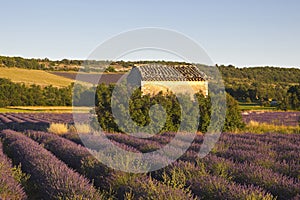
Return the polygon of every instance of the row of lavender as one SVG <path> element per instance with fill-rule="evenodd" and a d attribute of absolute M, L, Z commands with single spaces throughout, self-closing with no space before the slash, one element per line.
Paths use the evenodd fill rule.
<path fill-rule="evenodd" d="M 30 199 L 103 199 L 103 195 L 98 192 L 89 182 L 89 181 L 70 168 L 64 163 L 58 159 L 52 154 L 37 143 L 32 140 L 21 133 L 16 132 L 9 130 L 5 130 L 0 133 L 0 136 L 3 141 L 3 149 L 13 161 L 14 164 L 20 164 L 22 171 L 30 176 L 25 188 Z M 3 199 L 9 199 L 11 198 L 6 198 L 2 196 Z"/>
<path fill-rule="evenodd" d="M 180 159 L 192 162 L 196 160 L 200 162 L 204 163 L 207 169 L 215 175 L 220 175 L 236 182 L 243 184 L 252 184 L 264 188 L 275 196 L 277 196 L 281 199 L 289 199 L 296 196 L 300 193 L 300 135 L 295 134 L 293 135 L 267 134 L 259 135 L 248 133 L 250 134 L 223 134 L 218 143 L 211 153 L 206 159 L 199 161 L 197 155 L 201 141 L 201 136 L 197 136 L 196 142 L 191 145 L 189 150 Z M 133 139 L 123 135 L 119 137 L 115 135 L 113 137 L 107 136 L 111 138 L 114 138 L 118 141 L 142 150 L 149 145 L 149 142 L 141 139 Z M 162 138 L 157 138 L 157 141 L 162 141 Z M 150 140 L 156 140 L 155 137 Z M 223 162 L 224 158 L 226 162 Z"/>
<path fill-rule="evenodd" d="M 213 151 L 214 154 L 220 157 L 229 158 L 235 162 L 245 163 L 246 162 L 253 164 L 260 165 L 266 168 L 270 168 L 286 175 L 296 178 L 300 178 L 300 135 L 296 134 L 285 135 L 279 134 L 264 134 L 260 135 L 256 134 L 232 134 L 226 133 L 222 135 Z M 184 137 L 177 139 L 172 138 L 176 135 L 172 133 L 165 133 L 147 139 L 143 139 L 129 136 L 124 134 L 105 134 L 108 138 L 122 144 L 125 144 L 143 153 L 150 152 L 159 149 L 166 144 L 167 144 L 172 140 L 172 145 L 176 147 L 173 150 L 180 149 L 180 146 L 184 146 Z M 194 141 L 190 146 L 188 151 L 180 158 L 184 160 L 192 160 L 196 158 L 203 141 L 203 135 L 197 135 Z M 80 139 L 69 134 L 64 136 L 80 144 L 81 139 L 84 139 L 86 145 L 94 148 L 98 145 L 97 140 L 90 139 L 85 137 L 93 137 L 83 135 Z"/>
<path fill-rule="evenodd" d="M 27 198 L 23 188 L 18 181 L 18 178 L 16 173 L 15 172 L 11 162 L 3 152 L 3 147 L 1 141 L 0 143 L 0 199 L 17 199 L 22 200 Z"/>
<path fill-rule="evenodd" d="M 246 123 L 249 123 L 251 121 L 256 121 L 256 122 L 272 124 L 279 125 L 294 126 L 298 126 L 299 124 L 300 116 L 300 112 L 281 112 L 257 111 L 248 111 L 242 113 L 243 119 Z"/>
<path fill-rule="evenodd" d="M 224 134 L 216 147 L 210 155 L 204 159 L 198 159 L 197 153 L 203 141 L 203 135 L 197 135 L 189 149 L 178 161 L 166 168 L 149 174 L 134 175 L 112 170 L 90 155 L 89 151 L 81 145 L 81 140 L 74 134 L 64 136 L 70 140 L 52 134 L 41 132 L 30 131 L 25 134 L 42 145 L 69 166 L 91 180 L 97 188 L 108 192 L 113 188 L 113 196 L 119 199 L 126 197 L 142 198 L 169 199 L 170 197 L 178 199 L 188 199 L 194 197 L 206 199 L 224 198 L 229 199 L 272 199 L 276 197 L 280 199 L 294 199 L 299 198 L 300 189 L 299 180 L 299 154 L 299 143 L 300 139 L 298 135 L 284 135 L 270 134 L 262 135 L 244 134 L 240 135 Z M 170 142 L 174 137 L 175 133 L 167 133 L 147 139 L 140 139 L 121 134 L 106 134 L 115 144 L 128 151 L 135 152 L 147 152 L 155 150 Z M 93 151 L 96 156 L 98 152 L 105 152 L 111 156 L 117 153 L 104 144 L 102 138 L 95 135 L 84 135 L 84 140 Z M 183 134 L 174 142 L 170 150 L 171 154 L 187 141 Z M 70 139 L 78 143 L 72 143 Z M 157 156 L 157 160 L 163 159 Z M 257 150 L 257 154 L 253 151 Z"/>
<path fill-rule="evenodd" d="M 40 123 L 38 122 L 45 123 L 62 123 L 69 124 L 73 123 L 73 117 L 71 113 L 58 113 L 60 114 L 54 113 L 8 113 L 4 114 L 0 114 L 0 124 L 13 123 L 23 123 L 27 122 L 34 123 Z M 87 114 L 81 113 L 76 113 L 76 118 L 83 123 L 85 123 L 87 118 Z"/>
<path fill-rule="evenodd" d="M 23 171 L 31 175 L 29 188 L 27 187 L 30 198 L 39 199 L 109 199 L 107 198 L 118 199 L 130 198 L 139 199 L 146 199 L 150 197 L 153 199 L 192 199 L 192 195 L 181 189 L 176 189 L 152 179 L 146 175 L 139 175 L 129 174 L 118 171 L 114 171 L 100 163 L 97 159 L 90 155 L 89 151 L 85 148 L 58 136 L 42 132 L 28 132 L 27 135 L 41 143 L 44 139 L 44 147 L 40 145 L 21 133 L 9 130 L 3 130 L 0 135 L 4 142 L 5 152 L 13 159 L 14 163 L 21 163 Z M 106 194 L 100 193 L 90 184 L 92 182 L 101 191 L 105 190 Z M 81 176 L 73 170 L 77 171 L 90 179 L 89 183 L 83 176 Z M 52 150 L 52 154 L 47 150 Z M 68 167 L 74 168 L 72 170 Z"/>
<path fill-rule="evenodd" d="M 35 122 L 56 123 L 64 123 L 68 124 L 73 123 L 73 115 L 70 113 L 13 113 L 8 113 L 6 114 L 0 114 L 0 123 L 8 123 L 15 122 L 19 123 L 28 122 Z M 243 119 L 246 123 L 253 121 L 262 122 L 271 124 L 282 125 L 293 126 L 297 126 L 300 118 L 300 112 L 271 112 L 263 111 L 249 111 L 242 113 Z M 83 123 L 87 122 L 87 114 L 81 113 L 77 113 L 76 118 Z"/>
<path fill-rule="evenodd" d="M 205 160 L 198 160 L 197 153 L 203 140 L 202 136 L 197 136 L 195 142 L 191 145 L 189 149 L 180 159 L 189 162 L 202 163 L 206 166 L 206 170 L 210 171 L 212 175 L 224 177 L 227 181 L 233 181 L 237 183 L 257 186 L 266 190 L 281 199 L 289 199 L 299 197 L 300 189 L 300 185 L 299 181 L 300 175 L 300 157 L 299 155 L 300 135 L 294 135 L 264 134 L 265 135 L 245 134 L 238 135 L 228 134 L 224 134 L 211 154 Z M 120 143 L 125 144 L 141 152 L 149 152 L 161 148 L 161 146 L 169 142 L 174 135 L 170 132 L 162 135 L 154 137 L 150 139 L 140 139 L 121 134 L 107 134 L 107 137 Z M 85 144 L 95 149 L 99 146 L 99 141 L 92 136 L 81 136 L 84 137 L 92 137 L 89 139 L 84 138 Z M 184 141 L 176 141 L 174 145 L 180 147 Z M 80 140 L 67 136 L 75 142 Z M 174 147 L 170 152 L 177 151 Z"/>
<path fill-rule="evenodd" d="M 223 164 L 221 157 L 209 156 L 208 159 L 201 160 L 197 163 L 201 162 L 206 165 L 205 169 L 210 172 L 209 178 L 215 177 L 213 178 L 221 179 L 218 183 L 222 182 L 223 188 L 227 188 L 227 192 L 231 192 L 236 190 L 229 189 L 231 184 L 236 184 L 240 187 L 246 183 L 248 187 L 252 188 L 254 184 L 256 186 L 252 189 L 256 191 L 256 194 L 267 194 L 262 190 L 264 189 L 271 192 L 275 196 L 279 197 L 279 199 L 291 198 L 297 196 L 299 193 L 299 181 L 288 176 L 285 176 L 277 172 L 259 165 L 244 162 L 243 164 L 226 158 L 227 165 Z M 174 135 L 167 133 L 147 140 L 139 139 L 122 134 L 108 134 L 107 136 L 120 144 L 125 144 L 131 147 L 131 148 L 126 147 L 128 151 L 141 152 L 145 152 L 152 151 L 159 148 L 170 141 Z M 191 145 L 190 150 L 180 159 L 193 163 L 197 159 L 195 151 L 199 150 L 199 147 L 202 140 L 202 136 L 197 136 L 196 142 Z M 96 150 L 103 150 L 103 140 L 96 136 L 86 135 L 84 139 L 88 146 Z M 215 182 L 210 179 L 206 179 L 206 181 L 211 182 L 213 185 L 206 183 L 204 186 L 216 188 Z M 76 142 L 80 143 L 79 139 L 71 135 L 65 136 Z M 208 197 L 213 195 L 201 187 L 202 195 L 209 194 Z M 223 171 L 226 175 L 217 173 L 222 169 L 218 169 L 218 164 L 220 168 L 224 167 Z M 194 186 L 199 190 L 199 187 L 196 187 L 196 184 L 186 184 L 190 186 Z M 195 181 L 198 185 L 199 182 L 203 183 L 203 180 Z M 198 194 L 194 187 L 190 188 L 194 188 L 193 193 Z M 180 145 L 180 140 L 174 144 Z M 217 162 L 211 162 L 210 160 L 214 161 L 217 157 Z M 264 177 L 265 173 L 271 176 Z M 106 149 L 105 152 L 113 153 Z M 236 181 L 232 182 L 232 177 Z M 157 174 L 163 174 L 161 171 Z M 232 137 L 232 135 L 228 135 L 228 137 Z M 227 183 L 227 187 L 223 184 Z M 222 195 L 225 195 L 223 190 Z M 225 136 L 223 140 L 227 139 Z M 171 150 L 177 150 L 175 148 Z M 200 176 L 198 178 L 204 178 Z M 249 191 L 249 188 L 245 190 Z M 246 191 L 245 194 L 249 194 Z"/>
<path fill-rule="evenodd" d="M 251 185 L 245 185 L 232 182 L 227 180 L 223 177 L 212 175 L 202 167 L 194 165 L 190 162 L 185 162 L 179 161 L 166 169 L 159 171 L 153 172 L 150 177 L 145 174 L 137 175 L 129 178 L 127 173 L 114 171 L 105 166 L 89 154 L 87 149 L 72 142 L 55 135 L 47 133 L 30 131 L 26 135 L 44 145 L 44 147 L 52 152 L 58 157 L 64 161 L 69 165 L 94 181 L 95 185 L 102 188 L 106 185 L 115 190 L 118 197 L 122 197 L 125 191 L 131 191 L 133 196 L 141 198 L 168 199 L 188 199 L 192 197 L 207 199 L 225 198 L 228 199 L 246 199 L 251 197 L 257 199 L 271 199 L 274 197 L 261 188 Z M 108 145 L 104 145 L 102 137 L 94 135 L 86 135 L 84 140 L 89 143 L 96 156 L 98 152 L 106 152 L 106 154 L 112 155 L 116 153 L 114 149 L 109 149 Z M 114 142 L 115 144 L 128 151 L 139 152 L 138 148 L 130 147 L 121 143 Z M 143 145 L 136 140 L 136 147 Z M 87 161 L 94 164 L 86 165 Z M 133 140 L 128 142 L 133 145 Z M 72 154 L 72 160 L 69 159 Z M 155 157 L 159 160 L 161 158 Z M 77 138 L 75 141 L 79 141 Z"/>

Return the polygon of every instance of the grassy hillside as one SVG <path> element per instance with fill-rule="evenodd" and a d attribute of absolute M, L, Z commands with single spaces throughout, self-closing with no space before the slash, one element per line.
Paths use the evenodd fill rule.
<path fill-rule="evenodd" d="M 73 81 L 73 80 L 60 76 L 55 75 L 41 70 L 33 70 L 18 68 L 10 68 L 0 67 L 0 78 L 5 78 L 9 79 L 14 82 L 23 83 L 27 84 L 25 85 L 30 85 L 34 84 L 38 85 L 43 86 L 51 85 L 59 87 L 64 87 L 70 85 Z"/>

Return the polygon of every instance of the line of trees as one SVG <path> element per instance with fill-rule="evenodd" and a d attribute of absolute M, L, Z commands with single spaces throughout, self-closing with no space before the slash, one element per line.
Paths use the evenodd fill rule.
<path fill-rule="evenodd" d="M 26 59 L 19 57 L 10 57 L 0 56 L 0 66 L 5 67 L 15 67 L 29 69 L 45 69 L 45 66 L 40 64 L 39 63 L 37 59 Z"/>
<path fill-rule="evenodd" d="M 251 102 L 258 103 L 262 106 L 277 106 L 278 109 L 285 110 L 300 110 L 300 95 L 299 97 L 300 91 L 300 85 L 295 85 L 291 86 L 287 85 L 275 85 L 273 86 L 255 83 L 249 85 L 245 84 L 237 84 L 231 87 L 226 87 L 226 91 L 238 101 L 246 102 L 250 103 Z"/>
<path fill-rule="evenodd" d="M 300 85 L 295 85 L 297 86 L 292 86 L 288 89 L 287 94 L 284 98 L 283 102 L 280 105 L 280 109 L 287 110 L 285 109 L 300 110 Z M 300 120 L 299 118 L 299 122 L 300 124 Z"/>
<path fill-rule="evenodd" d="M 52 61 L 47 58 L 43 59 L 33 59 L 35 58 L 28 59 L 20 57 L 14 57 L 0 56 L 0 67 L 14 67 L 28 69 L 42 70 L 59 71 L 79 70 L 79 65 L 80 66 L 82 65 L 83 61 L 79 60 L 71 60 L 65 59 L 56 61 Z M 78 66 L 78 67 L 74 67 L 74 66 Z M 61 67 L 56 67 L 59 66 Z"/>
<path fill-rule="evenodd" d="M 250 83 L 246 81 L 244 83 L 226 84 L 226 91 L 237 100 L 242 102 L 246 102 L 250 103 L 251 102 L 258 103 L 262 105 L 270 105 L 270 101 L 274 100 L 278 101 L 282 101 L 285 97 L 290 86 L 286 84 L 273 84 L 271 85 L 258 82 L 254 82 Z"/>
<path fill-rule="evenodd" d="M 86 106 L 96 106 L 97 120 L 105 131 L 109 131 L 122 132 L 116 122 L 123 124 L 127 127 L 126 131 L 136 131 L 136 127 L 132 126 L 128 120 L 124 117 L 116 120 L 113 115 L 111 102 L 112 94 L 115 88 L 113 84 L 109 85 L 101 84 L 94 88 L 89 88 L 77 84 L 62 88 L 48 86 L 43 88 L 37 85 L 25 86 L 24 84 L 14 83 L 7 79 L 0 79 L 0 107 L 11 106 L 72 106 L 72 100 L 75 105 Z M 154 96 L 146 95 L 142 95 L 141 90 L 137 88 L 131 96 L 129 102 L 129 110 L 130 118 L 140 127 L 144 127 L 148 125 L 153 121 L 157 126 L 153 126 L 153 132 L 158 129 L 162 119 L 167 119 L 160 131 L 177 131 L 183 122 L 186 132 L 196 124 L 192 119 L 196 116 L 195 107 L 200 111 L 199 123 L 197 130 L 202 132 L 206 132 L 209 125 L 212 112 L 211 102 L 211 98 L 206 98 L 200 94 L 196 94 L 198 105 L 191 104 L 189 96 L 183 97 L 180 105 L 177 98 L 173 93 L 165 94 L 160 93 Z M 234 98 L 227 94 L 226 97 L 227 108 L 224 127 L 223 128 L 224 132 L 242 128 L 244 126 L 237 102 Z M 279 106 L 280 109 L 287 109 L 300 110 L 300 84 L 289 88 L 283 102 Z M 122 100 L 122 97 L 125 97 L 126 92 L 119 88 L 118 94 L 123 94 L 120 99 L 115 99 L 118 106 L 118 113 L 122 115 L 126 116 L 126 101 Z M 155 117 L 151 119 L 151 111 L 150 107 L 157 104 L 162 105 L 166 112 L 166 116 L 162 113 L 156 113 Z M 94 89 L 96 89 L 95 101 L 85 101 L 85 104 L 80 105 L 81 99 L 90 99 Z M 186 113 L 182 113 L 182 109 L 186 109 Z M 182 118 L 183 115 L 187 118 Z"/>
<path fill-rule="evenodd" d="M 59 88 L 51 86 L 47 86 L 43 88 L 37 85 L 25 86 L 24 84 L 11 82 L 10 80 L 1 78 L 0 81 L 0 107 L 13 106 L 72 106 L 72 90 L 73 86 L 71 84 L 69 87 Z"/>
<path fill-rule="evenodd" d="M 239 80 L 243 81 L 248 80 L 256 80 L 257 82 L 264 83 L 283 83 L 281 82 L 288 83 L 298 83 L 299 81 L 300 73 L 300 69 L 296 68 L 291 68 L 271 67 L 267 66 L 263 67 L 252 67 L 238 68 L 232 65 L 224 66 L 225 65 L 221 65 L 216 67 L 218 67 L 218 68 L 222 74 L 225 81 L 226 82 L 230 81 L 231 80 Z"/>
<path fill-rule="evenodd" d="M 143 132 L 143 127 L 147 126 L 151 123 L 151 119 L 154 120 L 155 126 L 150 126 L 151 130 L 147 129 L 147 132 L 154 132 L 160 127 L 160 122 L 166 119 L 165 123 L 161 129 L 162 132 L 169 131 L 178 131 L 179 127 L 185 131 L 195 130 L 195 124 L 199 122 L 196 130 L 203 132 L 206 132 L 210 123 L 212 109 L 210 99 L 212 98 L 206 98 L 200 93 L 195 94 L 196 101 L 191 101 L 189 95 L 183 96 L 181 98 L 180 103 L 175 95 L 171 93 L 167 94 L 159 93 L 155 96 L 143 95 L 140 89 L 136 89 L 130 98 L 129 102 L 123 99 L 126 97 L 126 88 L 119 88 L 118 94 L 119 98 L 114 99 L 119 119 L 116 121 L 113 114 L 111 100 L 114 88 L 113 84 L 109 86 L 102 84 L 97 87 L 96 104 L 96 108 L 97 120 L 103 130 L 111 132 Z M 242 128 L 244 125 L 240 111 L 239 111 L 237 102 L 228 94 L 226 97 L 227 104 L 227 108 L 224 127 L 223 128 L 224 131 L 229 131 Z M 150 107 L 157 104 L 162 105 L 166 112 L 166 115 L 157 111 L 154 119 L 151 114 Z M 130 118 L 139 126 L 138 130 L 126 116 L 128 111 L 130 114 Z M 120 129 L 116 122 L 121 123 L 125 129 Z M 199 110 L 199 120 L 193 120 L 197 116 L 197 110 Z M 127 108 L 125 103 L 129 103 L 129 111 L 125 109 Z"/>
<path fill-rule="evenodd" d="M 0 107 L 11 106 L 67 106 L 72 105 L 72 97 L 75 104 L 79 103 L 80 98 L 84 98 L 88 96 L 92 93 L 93 88 L 89 88 L 76 84 L 77 88 L 73 96 L 72 92 L 74 88 L 73 84 L 67 87 L 61 88 L 50 86 L 43 87 L 36 85 L 26 86 L 21 83 L 14 83 L 7 79 L 0 78 Z M 300 85 L 288 86 L 282 86 L 278 85 L 273 88 L 268 87 L 261 84 L 252 83 L 250 86 L 238 84 L 232 87 L 227 87 L 226 90 L 229 94 L 237 100 L 252 102 L 257 102 L 263 105 L 270 105 L 269 99 L 273 97 L 276 101 L 278 108 L 284 110 L 300 110 Z M 101 86 L 104 91 L 106 89 Z"/>
<path fill-rule="evenodd" d="M 223 76 L 224 81 L 225 83 L 226 91 L 238 101 L 258 103 L 262 105 L 269 106 L 271 102 L 275 102 L 278 106 L 286 101 L 286 96 L 288 96 L 288 90 L 294 85 L 299 83 L 300 69 L 294 68 L 263 67 L 237 68 L 231 65 L 227 66 L 218 66 L 218 67 Z"/>

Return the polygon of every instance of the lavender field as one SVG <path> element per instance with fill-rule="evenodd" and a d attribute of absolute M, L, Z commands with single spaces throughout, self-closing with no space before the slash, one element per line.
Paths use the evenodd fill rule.
<path fill-rule="evenodd" d="M 73 118 L 71 113 L 58 113 L 60 114 L 54 113 L 8 113 L 4 114 L 0 114 L 0 124 L 4 124 L 13 122 L 22 123 L 27 122 L 36 123 L 40 122 L 45 123 L 64 123 L 68 124 L 73 123 Z M 76 114 L 77 117 L 83 119 L 81 120 L 84 124 L 86 121 L 86 114 L 80 114 Z"/>
<path fill-rule="evenodd" d="M 34 123 L 62 123 L 69 124 L 73 123 L 73 117 L 71 113 L 15 113 L 11 113 L 1 114 L 0 112 L 0 126 L 9 123 L 14 123 L 12 122 L 21 123 L 27 122 Z M 294 126 L 298 126 L 300 118 L 300 112 L 295 112 L 297 111 L 291 112 L 292 111 L 286 112 L 282 112 L 254 111 L 242 112 L 242 116 L 245 123 L 249 123 L 251 121 L 256 121 L 256 122 L 272 124 L 279 125 Z M 87 114 L 78 114 L 77 112 L 76 117 L 84 124 L 87 120 Z"/>
<path fill-rule="evenodd" d="M 250 111 L 246 112 L 242 112 L 243 120 L 247 123 L 251 121 L 254 121 L 262 123 L 274 124 L 277 125 L 294 126 L 298 126 L 300 118 L 300 112 L 285 112 L 283 111 L 279 112 L 257 111 Z"/>
<path fill-rule="evenodd" d="M 86 134 L 82 136 L 89 145 L 90 150 L 84 147 L 79 136 L 75 133 L 57 134 L 30 128 L 42 123 L 48 124 L 53 122 L 60 123 L 72 123 L 72 116 L 68 114 L 1 114 L 0 149 L 0 199 L 237 199 L 300 199 L 300 134 L 279 134 L 273 133 L 259 134 L 245 133 L 241 134 L 223 133 L 221 137 L 209 155 L 202 159 L 197 156 L 202 145 L 204 137 L 201 133 L 197 135 L 187 151 L 175 162 L 165 168 L 147 173 L 139 174 L 126 173 L 112 169 L 95 158 L 90 152 L 103 152 L 113 156 L 116 152 L 102 144 L 101 137 L 93 134 Z M 127 151 L 139 153 L 145 153 L 154 151 L 164 146 L 174 139 L 175 133 L 165 133 L 145 139 L 137 138 L 128 135 L 117 133 L 106 133 L 106 137 L 117 146 Z M 186 142 L 184 137 L 180 137 L 172 146 L 173 152 Z M 11 130 L 6 124 L 23 124 L 28 129 Z M 14 166 L 21 166 L 19 174 L 12 174 Z M 253 121 L 260 119 L 255 115 L 250 115 L 256 117 Z M 157 156 L 157 162 L 163 159 Z M 127 160 L 120 160 L 121 163 Z M 261 120 L 266 120 L 262 116 Z"/>

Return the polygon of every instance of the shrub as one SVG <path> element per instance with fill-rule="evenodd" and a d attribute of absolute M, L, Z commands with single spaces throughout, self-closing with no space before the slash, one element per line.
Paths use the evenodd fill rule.
<path fill-rule="evenodd" d="M 206 98 L 202 95 L 200 93 L 196 94 L 197 101 L 191 101 L 190 96 L 180 95 L 181 105 L 175 95 L 171 93 L 164 94 L 160 93 L 152 96 L 148 95 L 143 95 L 140 89 L 135 90 L 128 101 L 126 101 L 126 95 L 129 95 L 126 87 L 122 88 L 116 87 L 120 95 L 114 98 L 114 101 L 117 106 L 114 109 L 118 111 L 118 117 L 121 119 L 115 119 L 113 115 L 111 101 L 114 85 L 107 86 L 103 85 L 99 85 L 97 89 L 96 108 L 97 119 L 102 129 L 102 130 L 110 132 L 123 132 L 127 133 L 131 132 L 149 132 L 154 133 L 171 131 L 175 132 L 179 130 L 188 132 L 195 131 L 198 127 L 198 131 L 205 133 L 209 127 L 211 115 L 215 119 L 217 119 L 214 125 L 219 125 L 216 127 L 221 127 L 219 122 L 224 116 L 221 116 L 223 109 L 219 109 L 218 104 L 222 104 L 226 101 L 227 107 L 223 131 L 230 131 L 242 129 L 244 125 L 238 105 L 234 98 L 227 94 L 225 99 L 225 95 L 217 94 L 218 95 L 213 94 Z M 162 113 L 157 112 L 155 119 L 151 119 L 149 112 L 150 112 L 150 107 L 157 104 L 161 105 L 166 111 L 165 117 Z M 211 99 L 216 102 L 217 106 L 212 107 Z M 132 120 L 137 124 L 132 124 L 130 120 L 127 120 L 129 114 Z M 161 119 L 166 119 L 165 124 L 160 124 L 163 120 Z M 122 124 L 122 127 L 118 127 L 118 124 Z M 150 124 L 155 126 L 148 127 Z M 199 107 L 199 113 L 196 108 Z"/>
<path fill-rule="evenodd" d="M 193 193 L 199 196 L 204 199 L 210 200 L 219 199 L 237 200 L 244 199 L 268 200 L 275 199 L 271 194 L 267 193 L 262 189 L 258 187 L 240 185 L 233 182 L 230 182 L 220 177 L 207 175 L 208 176 L 202 176 L 191 179 L 188 184 L 189 184 Z"/>
<path fill-rule="evenodd" d="M 215 175 L 219 175 L 219 171 L 216 166 L 222 163 L 223 174 L 225 173 L 234 181 L 238 183 L 243 184 L 254 185 L 265 189 L 274 195 L 281 199 L 291 199 L 297 195 L 300 191 L 300 183 L 294 179 L 275 172 L 269 169 L 264 168 L 264 167 L 253 164 L 247 163 L 248 162 L 243 163 L 239 163 L 226 159 L 215 156 L 210 156 L 203 159 L 203 161 L 208 169 Z"/>
<path fill-rule="evenodd" d="M 89 133 L 91 132 L 91 128 L 89 124 L 84 124 L 83 123 L 79 124 L 71 125 L 69 128 L 69 132 L 74 133 L 84 134 Z"/>
<path fill-rule="evenodd" d="M 163 170 L 158 171 L 153 173 L 153 176 L 171 186 L 178 188 L 183 189 L 187 192 L 191 191 L 195 194 L 201 199 L 233 199 L 237 200 L 242 199 L 259 199 L 264 199 L 266 200 L 273 199 L 272 195 L 271 195 L 260 188 L 250 186 L 250 187 L 237 184 L 229 181 L 222 177 L 218 176 L 211 175 L 207 172 L 203 163 L 197 161 L 197 165 L 193 164 L 189 162 L 185 162 L 179 161 L 168 167 Z"/>
<path fill-rule="evenodd" d="M 49 132 L 60 135 L 63 134 L 67 133 L 68 131 L 68 126 L 66 124 L 56 123 L 51 123 L 48 129 L 47 128 L 48 132 Z"/>
<path fill-rule="evenodd" d="M 121 174 L 115 174 L 112 178 L 111 184 L 113 188 L 117 191 L 117 195 L 118 199 L 122 199 L 129 196 L 134 199 L 146 199 L 150 200 L 154 199 L 165 200 L 174 200 L 172 199 L 180 200 L 184 200 L 193 199 L 192 195 L 188 193 L 188 194 L 183 190 L 178 188 L 174 188 L 168 185 L 162 184 L 154 179 L 148 177 L 144 175 L 131 174 L 127 173 L 123 173 Z"/>
<path fill-rule="evenodd" d="M 242 116 L 238 106 L 238 104 L 236 100 L 228 94 L 227 93 L 226 100 L 227 108 L 226 112 L 226 116 L 223 130 L 226 131 L 233 131 L 241 129 L 245 127 L 245 125 L 242 119 Z"/>

